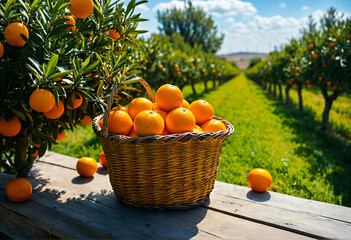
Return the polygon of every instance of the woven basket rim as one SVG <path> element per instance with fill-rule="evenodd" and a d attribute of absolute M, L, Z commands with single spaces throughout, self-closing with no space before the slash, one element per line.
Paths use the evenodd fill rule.
<path fill-rule="evenodd" d="M 201 141 L 209 138 L 218 137 L 228 137 L 233 134 L 234 130 L 234 126 L 228 121 L 217 116 L 214 116 L 213 119 L 219 120 L 223 122 L 228 129 L 225 131 L 219 131 L 214 133 L 210 132 L 203 132 L 199 133 L 189 132 L 179 134 L 159 135 L 153 135 L 137 137 L 131 137 L 124 135 L 120 135 L 112 133 L 108 133 L 107 138 L 113 139 L 117 139 L 121 143 L 125 143 L 134 142 L 132 143 L 161 141 L 170 142 L 185 138 L 190 139 L 197 139 Z M 101 132 L 101 128 L 98 123 L 103 116 L 103 113 L 94 118 L 92 126 L 95 133 L 99 138 L 104 138 Z"/>

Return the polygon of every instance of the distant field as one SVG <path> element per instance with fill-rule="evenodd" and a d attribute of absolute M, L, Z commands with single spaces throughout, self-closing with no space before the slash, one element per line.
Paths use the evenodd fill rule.
<path fill-rule="evenodd" d="M 249 64 L 251 59 L 257 57 L 261 58 L 262 60 L 266 59 L 268 55 L 266 54 L 245 53 L 239 53 L 237 54 L 223 55 L 227 60 L 232 62 L 236 62 L 238 66 L 241 70 L 245 70 Z"/>

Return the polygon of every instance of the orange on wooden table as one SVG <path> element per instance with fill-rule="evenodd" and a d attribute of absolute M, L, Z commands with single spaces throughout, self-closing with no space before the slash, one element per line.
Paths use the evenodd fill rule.
<path fill-rule="evenodd" d="M 121 37 L 120 33 L 116 30 L 112 29 L 109 30 L 109 35 L 111 38 L 116 40 L 120 38 Z"/>
<path fill-rule="evenodd" d="M 64 103 L 60 100 L 59 99 L 59 103 L 58 107 L 55 103 L 52 109 L 50 111 L 42 113 L 48 118 L 51 119 L 58 119 L 64 112 Z"/>
<path fill-rule="evenodd" d="M 28 40 L 29 36 L 29 33 L 27 27 L 23 24 L 19 22 L 12 22 L 5 28 L 4 35 L 5 39 L 7 43 L 13 46 L 22 46 L 26 44 L 26 41 L 22 39 L 21 34 L 23 34 Z"/>
<path fill-rule="evenodd" d="M 154 111 L 150 110 L 145 110 L 141 112 L 135 117 L 133 127 L 135 131 L 138 136 L 157 135 L 161 135 L 164 130 L 165 124 L 163 119 L 162 116 Z"/>
<path fill-rule="evenodd" d="M 206 122 L 201 125 L 201 130 L 202 128 L 203 132 L 211 132 L 226 131 L 226 127 L 224 123 L 222 121 L 214 119 L 212 119 Z"/>
<path fill-rule="evenodd" d="M 103 168 L 108 168 L 106 159 L 104 151 L 103 150 L 100 154 L 99 159 L 99 161 Z"/>
<path fill-rule="evenodd" d="M 68 102 L 67 107 L 69 109 L 76 109 L 81 106 L 81 105 L 83 102 L 83 98 L 81 94 L 77 92 L 73 91 L 72 96 L 72 107 Z"/>
<path fill-rule="evenodd" d="M 250 172 L 248 176 L 248 183 L 251 189 L 258 192 L 263 192 L 269 189 L 269 188 L 272 183 L 272 177 L 270 173 L 267 170 L 259 168 L 256 168 L 251 171 Z"/>
<path fill-rule="evenodd" d="M 196 123 L 199 124 L 201 124 L 207 121 L 212 119 L 214 115 L 214 111 L 212 105 L 206 101 L 202 100 L 196 100 L 190 104 L 189 109 L 194 115 L 196 119 Z"/>
<path fill-rule="evenodd" d="M 23 178 L 19 178 L 12 180 L 7 184 L 6 191 L 7 196 L 11 201 L 18 202 L 23 202 L 29 199 L 32 193 L 32 186 L 30 182 L 27 179 Z"/>
<path fill-rule="evenodd" d="M 78 18 L 84 18 L 88 17 L 93 13 L 94 5 L 92 0 L 70 0 L 70 4 L 69 9 L 72 15 Z"/>
<path fill-rule="evenodd" d="M 86 115 L 85 116 L 81 121 L 80 120 L 81 125 L 86 126 L 90 125 L 92 122 L 92 120 L 90 116 Z"/>
<path fill-rule="evenodd" d="M 76 164 L 76 169 L 79 175 L 83 177 L 91 177 L 96 173 L 98 166 L 98 165 L 95 159 L 93 158 L 87 157 L 83 157 L 79 159 L 78 160 Z"/>
<path fill-rule="evenodd" d="M 43 89 L 37 89 L 31 94 L 29 99 L 29 103 L 32 109 L 38 112 L 47 112 L 49 111 L 53 108 L 55 104 L 55 100 L 54 96 L 49 90 Z"/>
<path fill-rule="evenodd" d="M 20 132 L 21 128 L 21 123 L 19 119 L 15 116 L 13 116 L 13 118 L 9 121 L 3 118 L 0 119 L 0 134 L 7 137 L 13 137 L 17 135 Z"/>
<path fill-rule="evenodd" d="M 133 123 L 132 119 L 125 111 L 119 110 L 115 110 L 117 111 L 111 111 L 109 116 L 108 123 L 108 132 L 121 135 L 127 135 L 130 131 L 132 129 Z"/>
<path fill-rule="evenodd" d="M 68 20 L 64 23 L 68 24 L 75 25 L 76 23 L 75 19 L 71 16 L 67 15 L 69 16 L 65 16 L 65 18 Z M 70 26 L 72 27 L 68 27 L 67 30 L 70 30 L 74 32 L 76 29 L 76 27 L 74 26 Z"/>
<path fill-rule="evenodd" d="M 170 133 L 176 133 L 193 132 L 194 129 L 196 124 L 196 120 L 194 114 L 189 110 L 185 108 L 179 107 L 175 109 L 168 113 L 166 120 L 166 124 L 167 128 Z"/>
<path fill-rule="evenodd" d="M 180 89 L 176 86 L 170 84 L 166 84 L 162 86 L 156 91 L 155 98 L 156 103 L 159 108 L 165 111 L 170 111 L 178 107 L 182 106 L 183 102 L 183 95 Z"/>
<path fill-rule="evenodd" d="M 138 114 L 143 111 L 146 110 L 153 110 L 154 106 L 154 104 L 149 100 L 145 98 L 135 98 L 129 103 L 128 108 L 128 113 L 133 120 L 134 120 L 137 115 Z"/>

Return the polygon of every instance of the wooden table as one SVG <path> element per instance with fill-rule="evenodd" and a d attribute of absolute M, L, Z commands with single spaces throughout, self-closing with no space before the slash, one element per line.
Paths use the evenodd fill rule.
<path fill-rule="evenodd" d="M 206 206 L 187 210 L 162 210 L 155 211 L 130 208 L 118 202 L 111 188 L 106 170 L 100 167 L 93 178 L 80 178 L 75 169 L 77 159 L 52 152 L 48 152 L 45 156 L 35 163 L 28 178 L 33 187 L 33 194 L 27 202 L 21 203 L 16 203 L 9 201 L 5 194 L 6 184 L 14 177 L 6 174 L 0 174 L 0 232 L 12 238 L 85 238 L 160 239 L 272 239 L 301 239 L 316 238 L 351 239 L 351 208 L 344 207 L 290 196 L 274 192 L 256 193 L 246 187 L 238 186 L 217 181 L 213 192 Z"/>

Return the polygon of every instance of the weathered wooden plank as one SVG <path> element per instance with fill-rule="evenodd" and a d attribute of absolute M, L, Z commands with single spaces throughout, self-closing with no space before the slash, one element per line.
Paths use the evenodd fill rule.
<path fill-rule="evenodd" d="M 93 231 L 94 230 L 105 233 L 114 238 L 162 238 L 172 239 L 197 238 L 206 239 L 223 238 L 240 239 L 244 238 L 253 239 L 259 237 L 262 239 L 284 239 L 288 238 L 301 239 L 307 239 L 306 237 L 271 227 L 238 218 L 225 214 L 203 208 L 197 208 L 184 211 L 153 211 L 129 208 L 119 203 L 113 193 L 107 176 L 102 174 L 96 174 L 93 179 L 84 179 L 79 177 L 75 170 L 68 166 L 64 168 L 50 164 L 41 162 L 36 162 L 30 174 L 34 178 L 29 178 L 35 189 L 33 194 L 29 202 L 34 202 L 49 209 L 53 209 L 61 214 L 82 222 L 82 226 L 75 230 Z M 0 173 L 0 179 L 5 177 Z M 70 228 L 76 228 L 73 224 Z M 72 233 L 71 238 L 76 236 Z M 64 230 L 65 226 L 59 229 Z M 0 181 L 1 185 L 5 181 Z M 0 185 L 0 189 L 5 187 Z"/>

